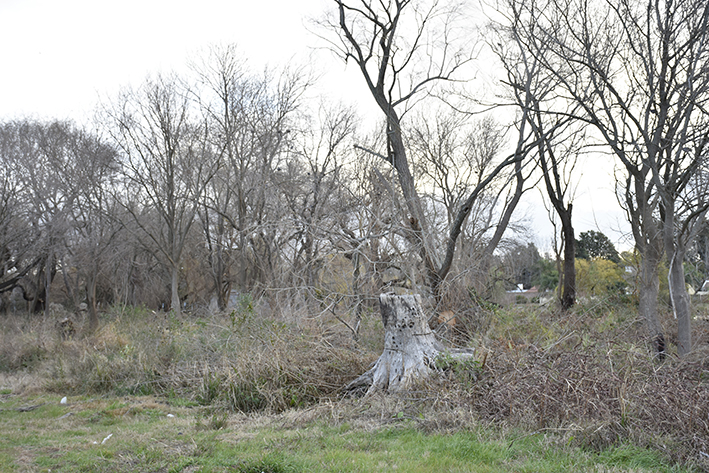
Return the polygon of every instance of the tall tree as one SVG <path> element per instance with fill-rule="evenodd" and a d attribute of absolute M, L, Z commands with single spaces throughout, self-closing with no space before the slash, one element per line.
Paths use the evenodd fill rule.
<path fill-rule="evenodd" d="M 121 229 L 116 217 L 116 202 L 112 199 L 110 189 L 114 187 L 118 164 L 116 150 L 97 137 L 86 133 L 77 151 L 78 165 L 75 171 L 78 187 L 78 191 L 75 204 L 71 210 L 73 230 L 69 253 L 66 259 L 75 263 L 78 270 L 76 277 L 84 280 L 86 298 L 89 316 L 88 331 L 93 332 L 98 328 L 99 322 L 97 308 L 97 287 L 99 279 L 107 264 L 107 257 Z M 64 279 L 69 279 L 69 271 L 64 270 Z M 75 295 L 77 301 L 80 295 Z"/>
<path fill-rule="evenodd" d="M 234 161 L 235 152 L 233 143 L 240 124 L 238 112 L 243 99 L 244 82 L 248 82 L 248 73 L 245 62 L 238 53 L 235 44 L 222 47 L 212 47 L 201 60 L 193 65 L 202 90 L 198 95 L 203 114 L 210 123 L 210 139 L 226 164 L 219 169 L 207 187 L 198 213 L 202 226 L 208 250 L 208 260 L 211 271 L 218 308 L 222 310 L 226 310 L 233 283 L 232 271 L 233 257 L 230 250 L 236 245 L 244 246 L 244 235 L 237 243 L 228 219 L 235 199 L 243 203 L 244 188 L 248 181 L 234 171 L 231 165 Z M 241 210 L 244 205 L 238 205 L 237 209 Z"/>
<path fill-rule="evenodd" d="M 302 96 L 309 86 L 309 80 L 300 70 L 287 68 L 277 73 L 267 70 L 260 74 L 250 72 L 234 45 L 213 48 L 195 69 L 200 79 L 200 102 L 211 131 L 209 137 L 223 164 L 210 185 L 201 206 L 200 216 L 210 252 L 209 257 L 220 308 L 224 308 L 233 283 L 244 291 L 264 283 L 274 275 L 280 237 L 279 224 L 284 214 L 274 176 L 286 167 L 285 158 L 289 149 Z"/>
<path fill-rule="evenodd" d="M 354 1 L 334 0 L 338 12 L 324 24 L 338 36 L 332 41 L 333 49 L 346 61 L 352 60 L 357 66 L 374 100 L 385 118 L 386 149 L 384 153 L 372 152 L 394 167 L 403 199 L 409 229 L 407 236 L 422 261 L 424 269 L 424 283 L 428 285 L 436 297 L 440 297 L 442 283 L 450 271 L 461 232 L 479 195 L 504 169 L 520 161 L 527 151 L 526 144 L 491 168 L 475 187 L 469 191 L 448 228 L 448 236 L 439 253 L 435 241 L 435 231 L 426 213 L 415 181 L 407 148 L 403 118 L 415 104 L 440 83 L 452 81 L 472 59 L 473 54 L 467 42 L 458 43 L 454 40 L 462 30 L 458 29 L 461 16 L 458 6 L 435 2 L 423 2 L 408 0 L 395 0 L 384 2 L 366 0 Z"/>
<path fill-rule="evenodd" d="M 179 289 L 181 260 L 189 232 L 194 222 L 200 198 L 219 165 L 218 157 L 206 139 L 208 128 L 195 112 L 187 87 L 175 76 L 159 76 L 154 79 L 148 79 L 138 90 L 125 90 L 108 113 L 110 121 L 109 132 L 123 155 L 122 170 L 125 180 L 124 193 L 118 198 L 140 231 L 137 236 L 147 241 L 146 247 L 151 248 L 166 260 L 170 275 L 171 309 L 179 314 L 181 310 Z M 147 221 L 145 215 L 155 214 L 157 221 Z"/>
<path fill-rule="evenodd" d="M 31 201 L 27 200 L 28 192 L 22 167 L 18 165 L 22 156 L 20 145 L 22 133 L 27 132 L 32 128 L 29 124 L 20 122 L 5 122 L 0 127 L 0 160 L 2 164 L 0 192 L 0 256 L 2 263 L 1 272 L 0 291 L 13 290 L 23 279 L 30 280 L 34 271 L 39 271 L 43 260 L 42 255 L 38 250 L 40 231 L 39 226 L 33 217 Z"/>
<path fill-rule="evenodd" d="M 529 128 L 537 143 L 535 166 L 540 172 L 547 197 L 560 221 L 563 252 L 563 261 L 561 303 L 562 310 L 567 310 L 575 304 L 575 279 L 574 250 L 575 239 L 572 218 L 573 176 L 583 136 L 582 129 L 573 125 L 570 116 L 573 112 L 574 105 L 567 102 L 568 109 L 564 112 L 549 113 L 554 107 L 559 108 L 562 101 L 557 95 L 558 79 L 546 71 L 533 54 L 527 52 L 525 43 L 529 39 L 524 37 L 524 25 L 520 24 L 520 15 L 513 3 L 508 14 L 504 16 L 506 23 L 496 22 L 491 24 L 492 36 L 490 42 L 492 49 L 502 63 L 505 75 L 502 83 L 507 87 L 506 94 L 518 110 L 523 124 Z M 543 52 L 545 45 L 533 44 L 536 49 Z"/>
<path fill-rule="evenodd" d="M 325 265 L 327 252 L 332 255 L 340 238 L 337 223 L 341 219 L 340 214 L 348 210 L 349 204 L 344 169 L 351 159 L 353 139 L 356 127 L 355 113 L 351 109 L 322 103 L 314 112 L 313 116 L 302 123 L 303 127 L 291 146 L 294 160 L 279 180 L 279 187 L 290 213 L 291 222 L 289 245 L 291 249 L 291 273 L 300 283 L 311 290 L 321 282 L 320 274 Z"/>
<path fill-rule="evenodd" d="M 33 273 L 34 282 L 25 281 L 23 286 L 33 285 L 31 310 L 39 310 L 42 306 L 48 316 L 52 284 L 55 275 L 70 258 L 70 247 L 75 235 L 75 210 L 82 194 L 99 188 L 104 182 L 96 176 L 88 177 L 91 170 L 108 166 L 113 156 L 112 150 L 98 138 L 77 128 L 70 122 L 51 122 L 19 121 L 5 124 L 2 129 L 3 141 L 3 159 L 9 173 L 19 184 L 15 198 L 32 230 L 24 234 L 25 242 L 32 242 L 34 264 L 40 264 Z M 19 267 L 16 254 L 13 264 L 20 274 L 32 274 L 28 269 Z"/>

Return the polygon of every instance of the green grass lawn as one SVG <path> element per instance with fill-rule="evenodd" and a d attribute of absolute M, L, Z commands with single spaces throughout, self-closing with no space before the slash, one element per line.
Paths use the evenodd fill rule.
<path fill-rule="evenodd" d="M 656 452 L 628 445 L 619 445 L 596 453 L 573 446 L 568 432 L 547 431 L 520 433 L 482 426 L 444 433 L 422 428 L 425 414 L 419 419 L 398 415 L 347 420 L 334 415 L 339 406 L 332 404 L 270 415 L 224 414 L 207 409 L 152 397 L 82 399 L 73 398 L 64 406 L 57 397 L 22 397 L 4 394 L 0 406 L 0 471 L 135 472 L 159 471 L 172 472 L 369 472 L 652 472 L 687 471 L 665 464 Z M 344 401 L 342 408 L 350 413 L 366 407 L 363 401 Z"/>

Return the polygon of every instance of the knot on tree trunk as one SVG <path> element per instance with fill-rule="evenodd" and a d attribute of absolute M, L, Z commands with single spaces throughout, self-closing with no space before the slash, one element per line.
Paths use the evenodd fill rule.
<path fill-rule="evenodd" d="M 447 350 L 438 340 L 428 325 L 428 319 L 423 312 L 420 295 L 398 295 L 389 293 L 381 294 L 379 300 L 382 319 L 385 330 L 385 344 L 383 352 L 372 368 L 346 386 L 345 391 L 352 394 L 371 393 L 375 391 L 396 392 L 404 391 L 428 378 L 432 372 L 437 371 L 436 362 L 440 355 L 466 361 L 474 356 L 473 350 Z"/>

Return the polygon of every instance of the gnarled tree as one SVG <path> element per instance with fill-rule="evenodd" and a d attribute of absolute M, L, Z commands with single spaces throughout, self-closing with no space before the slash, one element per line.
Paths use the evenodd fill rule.
<path fill-rule="evenodd" d="M 481 192 L 507 168 L 521 161 L 530 149 L 530 144 L 522 139 L 513 153 L 492 166 L 462 200 L 446 231 L 448 235 L 441 246 L 436 244 L 435 229 L 426 212 L 415 181 L 405 135 L 404 116 L 420 100 L 432 92 L 438 84 L 453 81 L 474 58 L 469 41 L 457 42 L 463 32 L 459 23 L 462 17 L 457 5 L 438 2 L 424 2 L 408 0 L 395 0 L 384 2 L 365 0 L 356 1 L 334 0 L 337 7 L 336 14 L 325 21 L 325 26 L 336 33 L 338 39 L 330 41 L 334 50 L 346 61 L 354 61 L 385 120 L 386 138 L 386 152 L 371 151 L 393 167 L 403 197 L 408 227 L 407 238 L 419 256 L 424 268 L 424 284 L 430 287 L 434 296 L 440 299 L 442 283 L 452 268 L 457 245 L 465 224 Z M 510 206 L 514 206 L 519 199 L 512 199 Z M 504 219 L 497 229 L 504 230 Z"/>
<path fill-rule="evenodd" d="M 471 350 L 447 349 L 437 340 L 434 333 L 428 326 L 427 318 L 423 312 L 420 296 L 412 295 L 381 294 L 379 300 L 382 319 L 385 330 L 385 343 L 383 352 L 372 368 L 350 383 L 344 390 L 355 394 L 364 392 L 368 394 L 379 390 L 392 393 L 406 390 L 426 380 L 433 372 L 440 371 L 445 358 L 451 358 L 460 361 L 471 360 L 475 353 Z"/>

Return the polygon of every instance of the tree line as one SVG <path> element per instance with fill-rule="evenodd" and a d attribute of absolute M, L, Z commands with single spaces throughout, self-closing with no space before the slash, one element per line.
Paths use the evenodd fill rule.
<path fill-rule="evenodd" d="M 341 105 L 306 99 L 312 83 L 304 70 L 288 69 L 258 73 L 250 72 L 234 46 L 214 47 L 188 78 L 167 74 L 148 78 L 138 87 L 124 89 L 115 99 L 102 105 L 92 128 L 82 128 L 70 122 L 25 120 L 3 122 L 0 126 L 2 173 L 2 289 L 6 308 L 21 295 L 31 312 L 49 311 L 49 302 L 60 302 L 75 307 L 87 302 L 92 327 L 97 325 L 97 307 L 102 304 L 133 304 L 178 311 L 187 306 L 214 304 L 224 310 L 233 292 L 264 291 L 299 301 L 344 301 L 362 310 L 372 296 L 392 286 L 416 286 L 418 266 L 402 219 L 400 193 L 389 169 L 379 169 L 370 153 L 354 146 L 369 141 L 373 149 L 383 137 L 358 135 L 356 112 Z M 462 150 L 472 150 L 484 160 L 493 160 L 502 143 L 502 129 L 490 120 L 478 121 L 471 127 L 443 116 L 447 155 L 439 161 L 432 149 L 420 162 L 420 174 L 434 177 L 442 165 L 470 176 L 476 166 Z M 447 193 L 432 192 L 427 204 L 440 221 L 450 218 L 466 182 L 445 182 Z M 465 228 L 470 255 L 479 247 L 496 211 L 493 198 Z M 434 144 L 424 139 L 422 123 L 419 148 Z M 490 136 L 479 143 L 476 129 Z"/>
<path fill-rule="evenodd" d="M 503 264 L 525 238 L 524 223 L 516 211 L 526 191 L 541 187 L 559 225 L 557 253 L 561 308 L 570 309 L 576 300 L 576 249 L 572 215 L 579 157 L 603 153 L 616 159 L 616 192 L 629 220 L 639 258 L 639 309 L 658 354 L 665 352 L 665 337 L 658 319 L 659 270 L 664 257 L 667 262 L 670 300 L 678 322 L 680 355 L 691 351 L 691 326 L 683 262 L 705 249 L 694 251 L 708 208 L 705 168 L 709 131 L 706 109 L 709 85 L 707 44 L 709 5 L 698 0 L 600 2 L 588 0 L 505 1 L 479 5 L 420 0 L 333 0 L 332 8 L 313 28 L 335 55 L 356 66 L 381 115 L 375 131 L 361 130 L 356 110 L 310 96 L 314 80 L 307 69 L 290 67 L 253 72 L 234 46 L 214 47 L 184 75 L 155 75 L 102 105 L 91 128 L 65 122 L 9 121 L 0 126 L 0 157 L 3 163 L 0 191 L 0 288 L 8 305 L 22 294 L 32 311 L 49 311 L 49 301 L 87 302 L 92 327 L 96 327 L 98 304 L 140 304 L 173 310 L 211 303 L 224 310 L 235 291 L 268 293 L 271 297 L 335 312 L 345 304 L 353 329 L 374 295 L 396 286 L 430 295 L 439 310 L 495 292 Z M 483 61 L 494 64 L 495 76 L 486 89 L 469 87 Z"/>

